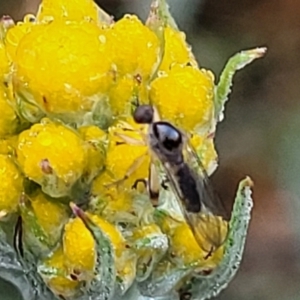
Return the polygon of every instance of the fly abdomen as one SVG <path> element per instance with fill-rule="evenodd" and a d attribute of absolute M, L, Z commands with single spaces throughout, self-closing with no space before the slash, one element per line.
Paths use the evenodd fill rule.
<path fill-rule="evenodd" d="M 197 186 L 197 182 L 196 181 L 195 176 L 193 176 L 193 172 L 186 163 L 182 163 L 178 169 L 177 170 L 176 175 L 178 182 L 178 184 L 184 199 L 184 205 L 185 205 L 188 212 L 196 213 L 200 212 L 201 208 L 201 201 Z"/>

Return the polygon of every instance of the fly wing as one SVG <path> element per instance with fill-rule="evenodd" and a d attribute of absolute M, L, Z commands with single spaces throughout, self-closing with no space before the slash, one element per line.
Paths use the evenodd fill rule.
<path fill-rule="evenodd" d="M 186 217 L 191 228 L 198 243 L 202 245 L 202 250 L 211 251 L 220 247 L 225 242 L 228 232 L 228 221 L 227 223 L 228 216 L 223 203 L 215 191 L 209 179 L 206 171 L 199 157 L 193 147 L 188 143 L 186 143 L 186 161 L 188 164 L 194 171 L 197 177 L 198 189 L 201 201 L 201 211 L 198 213 L 194 213 L 186 212 Z"/>
<path fill-rule="evenodd" d="M 209 254 L 212 253 L 221 246 L 223 245 L 226 240 L 228 233 L 228 224 L 222 217 L 214 215 L 210 213 L 193 213 L 185 212 L 185 217 L 192 231 L 197 242 L 201 248 L 203 250 Z"/>
<path fill-rule="evenodd" d="M 206 211 L 211 213 L 215 215 L 223 217 L 224 219 L 228 219 L 228 214 L 226 211 L 224 204 L 216 192 L 207 174 L 206 170 L 201 161 L 196 151 L 190 143 L 186 141 L 185 150 L 185 159 L 188 164 L 194 171 L 197 175 L 198 181 L 200 184 L 199 188 L 201 188 L 201 202 L 205 207 Z"/>
<path fill-rule="evenodd" d="M 160 161 L 174 195 L 176 196 L 180 208 L 185 220 L 193 233 L 195 238 L 201 249 L 208 253 L 212 252 L 223 244 L 227 237 L 228 227 L 227 223 L 223 218 L 225 210 L 220 200 L 215 193 L 204 168 L 199 158 L 192 148 L 187 146 L 186 152 L 187 152 L 185 163 L 190 171 L 190 175 L 195 181 L 197 185 L 191 186 L 187 181 L 186 188 L 184 186 L 184 179 L 177 177 L 178 171 L 175 166 L 173 166 L 167 162 Z M 196 203 L 192 204 L 191 193 L 194 192 L 198 195 L 197 199 L 199 202 L 199 209 L 188 209 L 191 207 L 197 207 Z M 190 189 L 196 189 L 193 191 Z"/>

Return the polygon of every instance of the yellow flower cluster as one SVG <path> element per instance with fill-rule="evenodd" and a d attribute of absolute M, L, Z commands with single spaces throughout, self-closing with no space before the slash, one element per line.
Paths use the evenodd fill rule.
<path fill-rule="evenodd" d="M 10 101 L 19 108 L 19 113 L 30 121 L 39 122 L 42 116 L 57 117 L 65 122 L 71 121 L 81 125 L 95 122 L 95 118 L 99 117 L 99 110 L 103 114 L 104 107 L 113 114 L 109 117 L 130 112 L 132 103 L 137 97 L 143 102 L 150 100 L 158 106 L 163 118 L 169 118 L 177 124 L 187 130 L 192 130 L 208 122 L 213 110 L 212 91 L 214 86 L 212 73 L 199 69 L 186 43 L 184 34 L 168 26 L 165 27 L 165 40 L 163 44 L 155 33 L 141 22 L 136 16 L 127 15 L 116 23 L 105 22 L 101 19 L 97 8 L 92 1 L 73 2 L 48 0 L 43 2 L 37 16 L 27 16 L 23 21 L 8 29 L 0 53 L 3 58 L 2 74 L 8 75 L 12 78 L 10 83 L 14 96 Z M 191 115 L 195 106 L 199 107 L 197 116 Z M 160 51 L 163 46 L 165 54 L 160 62 Z M 186 103 L 185 107 L 179 107 L 183 98 Z M 153 77 L 158 69 L 158 77 L 152 82 Z M 8 71 L 8 63 L 13 66 Z M 167 88 L 173 85 L 173 89 Z M 93 118 L 88 118 L 91 114 Z"/>
<path fill-rule="evenodd" d="M 215 169 L 217 156 L 210 133 L 214 121 L 214 76 L 210 71 L 199 69 L 182 32 L 159 20 L 165 39 L 149 26 L 145 25 L 135 16 L 127 15 L 115 22 L 90 0 L 43 0 L 36 16 L 26 16 L 23 21 L 6 28 L 4 23 L 0 25 L 6 33 L 0 42 L 0 109 L 2 113 L 0 123 L 0 216 L 19 212 L 32 234 L 27 238 L 33 249 L 37 239 L 49 252 L 42 253 L 43 261 L 39 270 L 46 283 L 55 294 L 67 297 L 74 295 L 94 278 L 97 258 L 95 241 L 91 233 L 80 218 L 73 216 L 68 204 L 72 201 L 82 206 L 91 220 L 107 235 L 113 246 L 117 277 L 126 291 L 136 277 L 145 278 L 147 271 L 167 253 L 182 265 L 193 265 L 201 269 L 214 269 L 222 257 L 223 251 L 222 246 L 207 259 L 207 254 L 197 243 L 190 228 L 183 220 L 175 221 L 166 216 L 165 222 L 169 222 L 173 226 L 160 226 L 154 222 L 154 209 L 149 199 L 147 185 L 137 181 L 148 178 L 151 155 L 147 146 L 144 125 L 136 125 L 130 114 L 139 103 L 156 105 L 160 117 L 173 123 L 185 132 L 192 133 L 191 142 L 208 173 Z M 151 244 L 152 239 L 166 237 L 171 249 L 159 249 Z"/>

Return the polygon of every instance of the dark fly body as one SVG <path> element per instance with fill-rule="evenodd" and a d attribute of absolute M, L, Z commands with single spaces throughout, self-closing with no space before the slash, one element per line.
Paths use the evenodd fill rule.
<path fill-rule="evenodd" d="M 190 148 L 188 152 L 192 161 L 197 162 L 201 171 L 196 171 L 187 160 L 184 154 L 188 143 L 186 135 L 170 123 L 164 121 L 160 121 L 155 108 L 149 105 L 139 105 L 134 113 L 134 120 L 140 124 L 148 124 L 149 126 L 147 137 L 147 142 L 151 152 L 157 161 L 159 160 L 164 169 L 169 183 L 175 193 L 186 221 L 190 227 L 199 245 L 203 244 L 203 237 L 211 244 L 211 248 L 203 247 L 207 251 L 212 251 L 216 249 L 224 242 L 225 238 L 221 228 L 224 224 L 221 218 L 215 218 L 215 216 L 222 216 L 224 209 L 217 205 L 216 198 L 209 183 L 206 173 L 199 160 L 196 153 Z M 151 181 L 148 188 L 151 192 Z M 211 223 L 210 227 L 204 224 Z"/>
<path fill-rule="evenodd" d="M 171 123 L 158 121 L 152 124 L 149 131 L 149 142 L 152 150 L 162 163 L 163 162 L 172 171 L 172 175 L 176 180 L 176 186 L 174 186 L 177 190 L 184 202 L 187 211 L 196 213 L 201 211 L 201 205 L 200 192 L 198 188 L 197 180 L 195 172 L 188 166 L 183 157 L 183 138 L 181 132 L 176 129 Z"/>

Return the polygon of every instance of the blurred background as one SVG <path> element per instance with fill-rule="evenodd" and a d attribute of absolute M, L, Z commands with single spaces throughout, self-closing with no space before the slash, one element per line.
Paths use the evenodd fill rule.
<path fill-rule="evenodd" d="M 300 83 L 300 1 L 286 0 L 229 0 L 225 1 L 211 0 L 169 0 L 171 11 L 179 26 L 186 34 L 200 65 L 211 70 L 218 76 L 229 57 L 238 51 L 259 46 L 268 46 L 268 52 L 265 58 L 256 61 L 236 75 L 234 87 L 226 109 L 226 118 L 218 127 L 216 142 L 220 160 L 220 166 L 212 178 L 220 197 L 227 203 L 231 203 L 236 191 L 238 181 L 249 174 L 255 182 L 254 193 L 255 206 L 244 257 L 240 270 L 228 288 L 216 299 L 223 300 L 282 300 L 300 300 Z M 99 4 L 118 19 L 125 13 L 135 13 L 145 20 L 150 4 L 150 0 L 97 0 Z M 0 15 L 8 14 L 15 19 L 21 19 L 26 12 L 36 13 L 39 0 L 0 0 Z"/>

